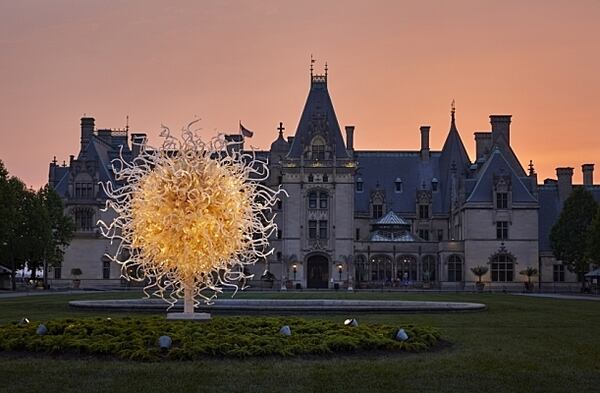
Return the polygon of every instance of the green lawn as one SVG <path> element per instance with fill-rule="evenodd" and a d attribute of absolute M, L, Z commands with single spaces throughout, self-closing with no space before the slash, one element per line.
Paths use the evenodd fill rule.
<path fill-rule="evenodd" d="M 452 346 L 431 353 L 388 355 L 356 355 L 322 358 L 263 358 L 247 360 L 213 359 L 204 361 L 184 362 L 141 363 L 103 359 L 0 354 L 0 367 L 3 377 L 0 381 L 0 392 L 74 391 L 83 392 L 314 392 L 418 391 L 541 392 L 599 391 L 600 382 L 600 302 L 532 298 L 499 294 L 414 294 L 373 292 L 356 294 L 328 292 L 324 293 L 293 293 L 286 294 L 244 293 L 239 297 L 304 297 L 469 301 L 482 302 L 488 305 L 488 311 L 473 313 L 430 314 L 353 314 L 361 323 L 376 322 L 401 326 L 408 323 L 437 327 Z M 128 314 L 70 311 L 67 305 L 67 300 L 136 297 L 136 293 L 92 293 L 83 295 L 61 295 L 0 299 L 0 323 L 17 320 L 24 316 L 36 321 L 52 318 L 95 316 L 121 317 Z M 309 315 L 308 317 L 341 321 L 347 316 L 343 314 Z"/>

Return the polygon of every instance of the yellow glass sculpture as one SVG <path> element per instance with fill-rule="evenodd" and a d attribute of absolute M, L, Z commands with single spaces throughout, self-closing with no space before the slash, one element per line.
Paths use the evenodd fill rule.
<path fill-rule="evenodd" d="M 204 143 L 192 128 L 192 123 L 182 131 L 182 138 L 173 137 L 165 126 L 160 136 L 164 138 L 163 146 L 155 149 L 143 144 L 139 155 L 129 162 L 121 156 L 113 161 L 113 169 L 118 187 L 109 182 L 102 185 L 108 197 L 105 210 L 113 209 L 116 215 L 110 224 L 99 221 L 102 234 L 113 241 L 119 242 L 115 255 L 107 255 L 111 260 L 122 265 L 122 277 L 129 280 L 150 281 L 144 289 L 146 294 L 162 297 L 173 306 L 179 298 L 184 298 L 184 313 L 192 313 L 200 298 L 209 303 L 226 287 L 243 290 L 246 281 L 252 277 L 244 267 L 266 258 L 274 251 L 269 246 L 268 238 L 277 230 L 272 210 L 282 189 L 272 190 L 261 183 L 269 177 L 268 164 L 252 154 L 241 151 L 241 142 L 226 141 L 222 134 Z"/>

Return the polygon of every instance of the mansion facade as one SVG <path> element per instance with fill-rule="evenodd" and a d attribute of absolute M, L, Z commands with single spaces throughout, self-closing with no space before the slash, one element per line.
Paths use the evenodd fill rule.
<path fill-rule="evenodd" d="M 552 256 L 549 239 L 550 229 L 559 216 L 563 203 L 574 187 L 587 187 L 600 202 L 600 187 L 593 184 L 593 164 L 582 164 L 584 185 L 572 185 L 573 168 L 557 168 L 557 179 L 547 179 L 540 185 L 532 163 L 525 171 L 510 143 L 511 115 L 490 115 L 491 131 L 475 132 L 476 156 L 470 159 L 457 128 L 455 109 L 451 111 L 449 130 L 442 150 L 432 150 L 429 144 L 430 126 L 420 126 L 421 146 L 419 150 L 390 150 L 370 151 L 354 149 L 354 126 L 346 126 L 343 136 L 328 89 L 327 75 L 314 75 L 311 71 L 310 89 L 295 135 L 284 137 L 282 123 L 277 137 L 268 150 L 257 152 L 258 156 L 268 160 L 271 173 L 266 185 L 274 187 L 282 186 L 288 193 L 276 206 L 278 230 L 271 240 L 273 256 L 255 267 L 253 286 L 280 288 L 428 288 L 458 290 L 474 288 L 477 278 L 470 270 L 476 266 L 486 266 L 490 270 L 482 277 L 489 290 L 522 290 L 527 277 L 518 273 L 529 267 L 537 268 L 542 290 L 578 289 L 577 278 Z M 54 160 L 49 167 L 49 184 L 63 197 L 66 212 L 74 217 L 77 228 L 76 235 L 66 252 L 62 266 L 51 269 L 50 282 L 53 286 L 70 285 L 74 278 L 81 279 L 81 287 L 111 287 L 129 285 L 121 277 L 120 268 L 103 255 L 114 252 L 116 246 L 100 236 L 96 221 L 111 219 L 99 210 L 104 207 L 106 198 L 98 182 L 114 181 L 111 164 L 121 148 L 124 158 L 131 160 L 139 153 L 139 144 L 146 140 L 146 135 L 122 130 L 96 129 L 94 118 L 84 117 L 81 121 L 81 144 L 79 153 L 61 166 Z M 273 274 L 274 282 L 260 278 L 265 269 Z M 70 275 L 73 268 L 82 269 L 80 278 Z M 231 140 L 239 139 L 239 135 L 227 135 Z"/>

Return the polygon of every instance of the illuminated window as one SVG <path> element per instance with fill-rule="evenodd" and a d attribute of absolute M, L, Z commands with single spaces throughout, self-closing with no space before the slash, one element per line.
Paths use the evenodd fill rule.
<path fill-rule="evenodd" d="M 498 254 L 493 257 L 491 263 L 491 274 L 493 282 L 512 282 L 514 278 L 514 263 L 513 259 L 510 255 L 504 254 Z"/>
<path fill-rule="evenodd" d="M 462 261 L 460 257 L 456 255 L 451 255 L 448 260 L 448 281 L 453 282 L 458 282 L 462 281 L 462 277 L 463 273 L 462 268 Z"/>

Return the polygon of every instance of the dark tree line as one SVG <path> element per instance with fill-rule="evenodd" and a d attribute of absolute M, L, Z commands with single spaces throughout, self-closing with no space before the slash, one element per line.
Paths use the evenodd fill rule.
<path fill-rule="evenodd" d="M 569 271 L 577 273 L 583 287 L 585 280 L 584 273 L 588 271 L 590 264 L 600 265 L 600 208 L 589 191 L 582 187 L 576 187 L 565 202 L 560 217 L 551 230 L 550 239 L 555 257 L 565 265 Z"/>
<path fill-rule="evenodd" d="M 35 279 L 39 268 L 43 267 L 46 261 L 48 266 L 60 265 L 63 259 L 64 251 L 72 238 L 75 227 L 71 218 L 64 215 L 64 210 L 62 202 L 58 194 L 47 185 L 37 191 L 30 189 L 17 177 L 11 176 L 0 159 L 0 265 L 12 271 L 12 288 L 16 290 L 16 271 L 27 265 L 31 272 L 31 279 Z"/>

